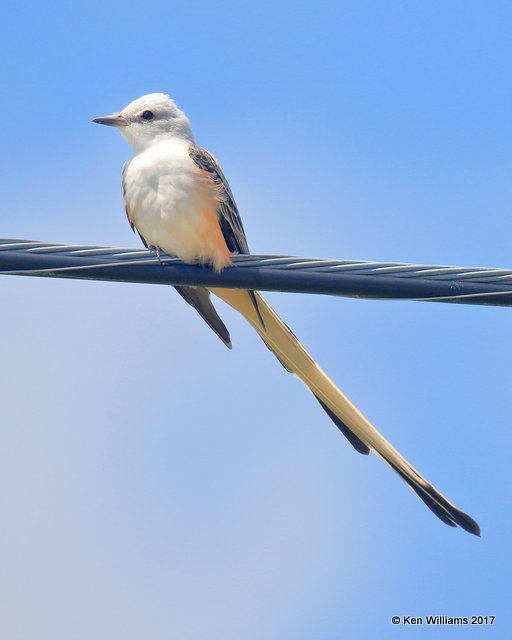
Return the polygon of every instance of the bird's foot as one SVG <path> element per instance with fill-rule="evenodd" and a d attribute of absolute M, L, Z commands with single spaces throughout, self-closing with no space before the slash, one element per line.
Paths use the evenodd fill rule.
<path fill-rule="evenodd" d="M 153 251 L 154 250 L 159 263 L 162 264 L 161 254 L 161 250 L 159 246 L 152 247 Z"/>

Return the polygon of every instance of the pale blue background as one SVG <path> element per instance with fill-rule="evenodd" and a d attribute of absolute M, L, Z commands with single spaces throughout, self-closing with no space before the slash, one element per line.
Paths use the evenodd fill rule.
<path fill-rule="evenodd" d="M 510 402 L 512 347 L 512 309 L 376 301 L 279 294 L 267 296 L 329 373 L 402 452 L 453 501 L 480 521 L 482 539 L 442 525 L 380 460 L 356 455 L 297 380 L 286 375 L 243 320 L 219 303 L 236 347 L 230 353 L 178 296 L 164 287 L 3 277 L 0 281 L 2 338 L 0 460 L 0 637 L 10 640 L 171 639 L 202 640 L 319 640 L 429 637 L 505 637 L 510 630 Z M 504 1 L 197 2 L 2 2 L 0 92 L 2 213 L 0 236 L 137 247 L 121 206 L 120 169 L 130 150 L 117 132 L 90 124 L 90 118 L 117 110 L 149 91 L 168 91 L 191 118 L 197 141 L 217 154 L 232 185 L 253 251 L 343 258 L 512 267 L 511 4 Z M 497 615 L 493 628 L 402 628 L 389 624 L 392 614 Z"/>

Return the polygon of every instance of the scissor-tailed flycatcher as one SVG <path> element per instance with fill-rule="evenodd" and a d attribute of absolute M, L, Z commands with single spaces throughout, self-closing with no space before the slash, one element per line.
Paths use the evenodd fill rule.
<path fill-rule="evenodd" d="M 93 122 L 117 127 L 134 149 L 134 155 L 123 169 L 123 186 L 126 211 L 132 229 L 137 231 L 147 247 L 175 256 L 187 263 L 201 261 L 219 271 L 231 265 L 231 256 L 237 253 L 248 254 L 249 250 L 241 219 L 228 183 L 214 157 L 207 151 L 195 145 L 189 121 L 185 115 L 166 94 L 154 93 L 135 100 L 117 114 L 96 118 Z M 212 292 L 241 313 L 252 325 L 268 347 L 287 370 L 297 375 L 310 389 L 326 412 L 358 452 L 367 454 L 372 450 L 388 463 L 438 517 L 449 526 L 459 525 L 469 532 L 479 536 L 479 526 L 471 517 L 454 506 L 405 460 L 342 393 L 306 351 L 291 331 L 256 291 L 210 288 Z M 176 289 L 187 302 L 194 307 L 225 344 L 231 349 L 230 334 L 212 304 L 208 289 L 195 286 L 177 286 Z"/>

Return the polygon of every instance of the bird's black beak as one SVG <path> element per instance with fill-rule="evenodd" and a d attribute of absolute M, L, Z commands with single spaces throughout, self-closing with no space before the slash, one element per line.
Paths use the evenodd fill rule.
<path fill-rule="evenodd" d="M 127 126 L 128 122 L 124 116 L 121 113 L 117 114 L 106 116 L 94 118 L 92 122 L 104 125 L 118 127 Z"/>

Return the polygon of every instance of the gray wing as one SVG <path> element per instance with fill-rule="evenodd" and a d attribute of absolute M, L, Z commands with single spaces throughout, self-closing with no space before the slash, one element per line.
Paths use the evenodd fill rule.
<path fill-rule="evenodd" d="M 217 187 L 220 195 L 220 200 L 218 208 L 219 217 L 219 221 L 227 246 L 232 253 L 249 254 L 249 249 L 243 225 L 232 193 L 228 183 L 216 159 L 206 150 L 196 145 L 191 145 L 188 150 L 191 158 L 199 168 L 208 173 L 210 177 Z"/>
<path fill-rule="evenodd" d="M 201 170 L 207 173 L 218 189 L 220 197 L 218 206 L 219 222 L 227 247 L 232 253 L 243 254 L 250 254 L 249 249 L 241 218 L 228 183 L 216 159 L 206 150 L 196 145 L 191 145 L 188 150 L 191 158 Z M 263 327 L 265 326 L 254 292 L 250 290 L 248 292 Z"/>

